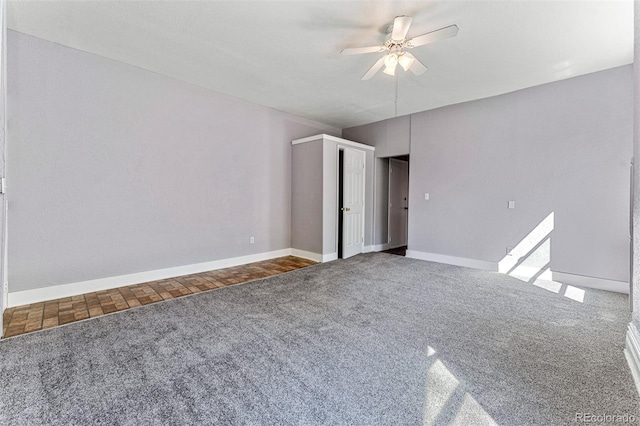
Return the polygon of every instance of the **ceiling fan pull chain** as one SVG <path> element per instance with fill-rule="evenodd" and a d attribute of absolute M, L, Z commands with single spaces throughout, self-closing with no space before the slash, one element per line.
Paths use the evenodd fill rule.
<path fill-rule="evenodd" d="M 398 92 L 399 76 L 400 75 L 396 74 L 395 83 L 395 112 L 394 117 L 397 117 L 398 113 Z"/>

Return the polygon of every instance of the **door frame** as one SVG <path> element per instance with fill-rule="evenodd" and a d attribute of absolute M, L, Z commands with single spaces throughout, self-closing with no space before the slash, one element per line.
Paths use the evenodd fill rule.
<path fill-rule="evenodd" d="M 6 168 L 7 114 L 7 0 L 0 0 L 0 112 L 0 210 L 0 263 L 0 280 L 2 287 L 2 298 L 0 301 L 0 329 L 2 331 L 4 310 L 8 307 L 8 275 L 7 271 L 8 259 L 7 252 L 8 238 L 7 225 L 8 205 L 6 193 Z"/>
<path fill-rule="evenodd" d="M 366 201 L 366 174 L 367 170 L 366 159 L 366 151 L 354 147 L 337 144 L 336 147 L 335 157 L 336 161 L 336 213 L 336 227 L 335 231 L 336 239 L 335 253 L 338 254 L 338 247 L 343 243 L 339 239 L 340 232 L 338 228 L 340 221 L 339 215 L 342 214 L 341 209 L 339 196 L 341 182 L 344 187 L 344 182 L 340 181 L 339 159 L 340 151 L 343 151 L 348 148 L 362 153 L 364 158 L 363 165 L 362 194 L 363 194 L 362 201 L 362 205 L 363 211 L 361 223 L 362 240 L 361 245 L 361 253 L 364 253 L 364 239 L 366 226 L 365 225 Z"/>
<path fill-rule="evenodd" d="M 409 182 L 409 176 L 407 176 L 407 222 L 406 226 L 407 234 L 407 240 L 405 244 L 397 245 L 391 244 L 391 187 L 392 161 L 399 162 L 407 164 L 407 170 L 409 167 L 409 161 L 401 160 L 393 157 L 389 157 L 389 172 L 388 176 L 387 211 L 387 240 L 388 248 L 391 249 L 400 247 L 408 245 L 408 218 L 409 212 L 408 208 Z"/>
<path fill-rule="evenodd" d="M 630 212 L 629 214 L 630 218 L 629 222 L 630 246 L 629 289 L 629 301 L 630 311 L 633 312 L 634 304 L 633 300 L 634 296 L 633 291 L 634 259 L 634 209 L 635 201 L 634 197 L 635 187 L 634 169 L 635 165 L 633 156 L 630 163 Z"/>

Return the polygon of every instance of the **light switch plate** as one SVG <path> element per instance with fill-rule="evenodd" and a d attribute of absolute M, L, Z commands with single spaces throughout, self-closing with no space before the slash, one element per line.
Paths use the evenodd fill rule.
<path fill-rule="evenodd" d="M 515 209 L 515 201 L 511 200 L 509 201 L 508 202 L 508 209 Z"/>
<path fill-rule="evenodd" d="M 424 199 L 427 200 L 429 200 L 429 193 L 425 193 L 424 195 Z"/>

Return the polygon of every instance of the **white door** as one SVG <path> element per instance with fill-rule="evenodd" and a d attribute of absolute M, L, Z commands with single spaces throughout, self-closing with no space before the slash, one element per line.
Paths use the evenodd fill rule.
<path fill-rule="evenodd" d="M 347 258 L 357 254 L 362 253 L 364 242 L 363 236 L 364 224 L 364 175 L 365 153 L 354 149 L 344 148 L 343 177 L 343 204 L 342 211 L 343 217 L 342 250 L 342 257 Z"/>
<path fill-rule="evenodd" d="M 408 162 L 394 159 L 390 159 L 389 164 L 389 224 L 388 228 L 389 236 L 389 248 L 395 248 L 407 245 L 408 229 L 408 197 L 409 173 Z"/>

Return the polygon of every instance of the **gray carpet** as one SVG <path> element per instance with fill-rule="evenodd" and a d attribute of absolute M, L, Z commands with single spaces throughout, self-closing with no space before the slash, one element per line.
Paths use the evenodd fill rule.
<path fill-rule="evenodd" d="M 578 411 L 596 414 L 638 414 L 640 403 L 622 352 L 628 317 L 627 296 L 587 289 L 584 304 L 499 274 L 408 259 L 380 252 L 314 266 L 263 280 L 169 301 L 2 341 L 0 345 L 0 423 L 20 425 L 41 424 L 294 424 L 409 425 L 432 424 L 572 424 Z"/>

